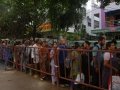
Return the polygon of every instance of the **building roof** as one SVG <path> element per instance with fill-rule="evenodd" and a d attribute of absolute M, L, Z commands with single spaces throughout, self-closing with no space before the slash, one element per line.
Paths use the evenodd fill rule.
<path fill-rule="evenodd" d="M 108 12 L 120 9 L 120 5 L 118 5 L 114 2 L 111 3 L 107 6 L 105 8 L 105 12 Z"/>

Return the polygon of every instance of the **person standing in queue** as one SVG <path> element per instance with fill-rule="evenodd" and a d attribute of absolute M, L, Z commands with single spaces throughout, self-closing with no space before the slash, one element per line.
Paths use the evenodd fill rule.
<path fill-rule="evenodd" d="M 93 85 L 95 85 L 101 87 L 102 87 L 102 77 L 103 63 L 103 52 L 100 50 L 103 50 L 103 46 L 105 45 L 105 37 L 101 36 L 98 38 L 98 44 L 96 44 L 93 48 L 92 57 L 93 55 L 92 59 L 93 57 L 93 68 L 94 66 L 93 73 L 92 81 Z"/>
<path fill-rule="evenodd" d="M 67 49 L 66 51 L 67 48 L 66 43 L 66 39 L 62 38 L 60 41 L 60 45 L 59 43 L 57 50 L 58 48 L 58 53 L 59 65 L 60 77 L 65 77 L 65 69 L 64 60 L 66 59 L 67 55 Z M 67 80 L 61 79 L 59 81 L 61 87 L 65 87 L 66 81 Z"/>

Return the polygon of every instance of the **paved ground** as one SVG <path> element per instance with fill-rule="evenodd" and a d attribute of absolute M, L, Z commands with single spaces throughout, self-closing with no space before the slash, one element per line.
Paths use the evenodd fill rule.
<path fill-rule="evenodd" d="M 49 82 L 45 81 L 41 81 L 38 79 L 36 79 L 31 76 L 21 72 L 13 70 L 9 71 L 4 71 L 3 64 L 0 63 L 0 90 L 70 90 L 67 88 L 62 88 L 55 86 L 54 86 Z"/>

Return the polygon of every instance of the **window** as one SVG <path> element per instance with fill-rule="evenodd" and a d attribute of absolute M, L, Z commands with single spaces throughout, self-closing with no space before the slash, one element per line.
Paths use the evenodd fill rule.
<path fill-rule="evenodd" d="M 86 30 L 86 26 L 84 25 L 82 25 L 83 30 Z"/>
<path fill-rule="evenodd" d="M 91 26 L 91 18 L 87 17 L 88 26 L 92 27 Z"/>
<path fill-rule="evenodd" d="M 93 15 L 96 17 L 99 18 L 99 13 L 97 13 Z"/>
<path fill-rule="evenodd" d="M 99 28 L 99 21 L 95 20 L 94 21 L 94 28 Z"/>

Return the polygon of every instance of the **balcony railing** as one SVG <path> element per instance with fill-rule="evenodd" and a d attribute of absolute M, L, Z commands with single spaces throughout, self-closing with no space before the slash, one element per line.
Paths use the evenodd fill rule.
<path fill-rule="evenodd" d="M 105 24 L 106 28 L 113 27 L 120 27 L 120 19 L 116 20 L 106 21 L 106 26 Z"/>

